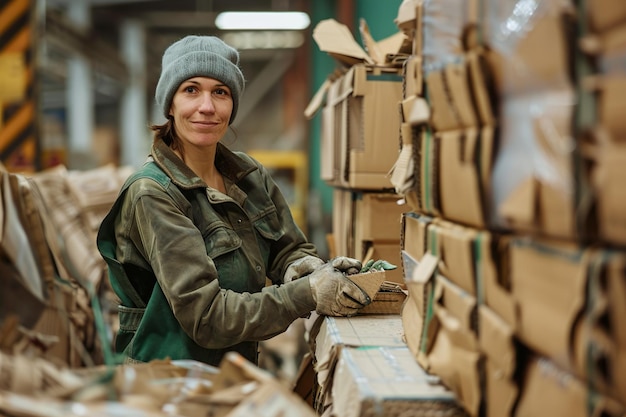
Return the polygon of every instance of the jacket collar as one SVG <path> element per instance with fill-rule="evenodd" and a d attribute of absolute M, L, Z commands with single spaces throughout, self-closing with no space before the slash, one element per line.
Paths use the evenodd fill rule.
<path fill-rule="evenodd" d="M 183 189 L 190 189 L 199 187 L 206 188 L 207 184 L 199 177 L 161 140 L 156 140 L 152 146 L 151 155 L 156 163 L 171 179 L 174 184 Z M 225 145 L 218 143 L 217 147 L 215 165 L 222 175 L 234 183 L 236 183 L 250 173 L 258 168 L 257 166 L 228 149 Z"/>

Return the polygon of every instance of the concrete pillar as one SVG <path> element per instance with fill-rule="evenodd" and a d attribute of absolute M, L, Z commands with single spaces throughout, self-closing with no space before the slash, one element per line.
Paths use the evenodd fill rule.
<path fill-rule="evenodd" d="M 67 60 L 67 80 L 66 101 L 68 144 L 68 162 L 69 168 L 76 169 L 90 168 L 92 148 L 92 141 L 94 128 L 95 100 L 92 71 L 89 61 L 86 57 L 76 53 Z M 75 0 L 67 3 L 67 18 L 80 29 L 87 30 L 91 24 L 91 16 L 90 3 L 83 0 Z"/>
<path fill-rule="evenodd" d="M 120 29 L 121 51 L 123 59 L 127 65 L 129 74 L 128 84 L 125 88 L 121 101 L 120 126 L 120 147 L 121 153 L 120 164 L 138 167 L 144 162 L 148 154 L 151 142 L 151 132 L 148 127 L 147 91 L 147 81 L 145 36 L 145 29 L 140 22 L 132 20 L 125 20 Z"/>

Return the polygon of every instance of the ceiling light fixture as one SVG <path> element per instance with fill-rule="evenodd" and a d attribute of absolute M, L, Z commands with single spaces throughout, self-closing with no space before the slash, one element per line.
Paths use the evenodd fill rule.
<path fill-rule="evenodd" d="M 223 12 L 218 15 L 215 22 L 218 29 L 225 30 L 302 30 L 307 28 L 310 24 L 310 19 L 307 13 L 301 12 L 285 12 Z"/>

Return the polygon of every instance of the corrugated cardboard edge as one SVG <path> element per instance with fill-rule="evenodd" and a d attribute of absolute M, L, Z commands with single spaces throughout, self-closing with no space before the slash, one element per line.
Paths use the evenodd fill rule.
<path fill-rule="evenodd" d="M 374 272 L 368 272 L 351 275 L 348 275 L 348 278 L 356 284 L 369 296 L 372 301 L 375 297 L 381 286 L 386 279 L 385 271 L 376 271 Z"/>

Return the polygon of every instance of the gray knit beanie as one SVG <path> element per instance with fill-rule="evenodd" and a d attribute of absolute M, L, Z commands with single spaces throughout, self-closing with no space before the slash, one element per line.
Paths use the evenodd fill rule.
<path fill-rule="evenodd" d="M 230 88 L 233 101 L 233 109 L 229 124 L 233 122 L 238 109 L 239 99 L 244 89 L 245 83 L 244 77 L 239 67 L 239 55 L 237 50 L 231 47 L 215 36 L 202 36 L 190 35 L 175 42 L 166 49 L 162 58 L 162 71 L 156 88 L 155 97 L 157 103 L 166 118 L 168 117 L 172 99 L 176 90 L 184 80 L 198 76 L 204 76 L 216 79 L 222 82 Z"/>

